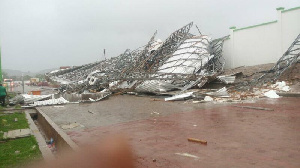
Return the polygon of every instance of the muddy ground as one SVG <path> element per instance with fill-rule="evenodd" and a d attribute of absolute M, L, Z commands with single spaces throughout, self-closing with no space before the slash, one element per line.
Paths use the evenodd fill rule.
<path fill-rule="evenodd" d="M 121 95 L 117 96 L 113 96 L 106 100 L 90 104 L 80 104 L 66 105 L 62 107 L 42 107 L 42 110 L 59 126 L 76 122 L 82 125 L 72 129 L 64 130 L 79 146 L 96 142 L 100 138 L 121 133 L 126 134 L 135 154 L 135 162 L 137 166 L 141 168 L 148 167 L 176 167 L 265 167 L 263 168 L 272 167 L 300 167 L 300 117 L 299 108 L 300 110 L 299 98 L 261 99 L 255 102 L 234 104 L 228 103 L 217 104 L 211 103 L 200 104 L 186 103 L 185 101 L 173 102 L 158 101 L 152 97 L 141 97 L 126 95 Z M 257 110 L 234 107 L 233 105 L 246 106 L 256 106 L 274 109 L 274 111 Z M 187 138 L 195 138 L 208 141 L 208 145 L 204 145 L 187 141 Z"/>

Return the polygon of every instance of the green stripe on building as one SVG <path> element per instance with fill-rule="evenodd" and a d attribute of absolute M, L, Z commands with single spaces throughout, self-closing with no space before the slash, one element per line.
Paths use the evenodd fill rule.
<path fill-rule="evenodd" d="M 299 7 L 296 7 L 284 10 L 281 12 L 283 13 L 295 10 L 300 9 L 300 5 Z"/>
<path fill-rule="evenodd" d="M 270 24 L 277 23 L 277 20 L 274 21 L 268 22 L 266 22 L 264 23 L 251 26 L 241 28 L 237 29 L 232 30 L 235 32 L 241 30 L 248 29 L 261 26 Z"/>

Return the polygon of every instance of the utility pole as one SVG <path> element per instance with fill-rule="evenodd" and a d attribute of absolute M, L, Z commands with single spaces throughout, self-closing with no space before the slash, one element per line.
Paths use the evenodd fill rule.
<path fill-rule="evenodd" d="M 22 84 L 23 94 L 25 94 L 24 89 L 24 74 L 22 72 Z"/>
<path fill-rule="evenodd" d="M 106 61 L 105 53 L 106 54 L 105 48 L 104 51 L 103 50 L 104 53 L 104 57 Z"/>

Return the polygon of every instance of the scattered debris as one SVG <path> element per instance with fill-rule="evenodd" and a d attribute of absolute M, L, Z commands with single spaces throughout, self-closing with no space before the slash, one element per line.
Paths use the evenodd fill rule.
<path fill-rule="evenodd" d="M 65 130 L 74 128 L 80 126 L 81 126 L 81 124 L 74 122 L 76 123 L 72 123 L 68 125 L 62 125 L 61 128 Z"/>
<path fill-rule="evenodd" d="M 50 138 L 50 141 L 47 141 L 48 148 L 52 151 L 51 152 L 55 154 L 57 151 L 55 143 L 53 138 Z"/>
<path fill-rule="evenodd" d="M 274 111 L 274 109 L 268 108 L 259 107 L 247 106 L 232 106 L 234 107 L 245 108 L 250 109 L 261 110 L 270 111 Z"/>
<path fill-rule="evenodd" d="M 270 86 L 273 88 L 278 89 L 278 90 L 287 92 L 290 91 L 290 87 L 288 86 L 287 85 L 285 81 L 281 81 L 283 82 L 277 82 L 274 84 Z"/>
<path fill-rule="evenodd" d="M 88 111 L 89 113 L 94 114 L 95 114 L 95 113 L 89 110 Z"/>
<path fill-rule="evenodd" d="M 161 113 L 155 112 L 154 111 L 150 114 L 154 114 L 159 115 Z"/>
<path fill-rule="evenodd" d="M 199 157 L 198 156 L 187 153 L 174 153 L 177 155 L 188 157 L 194 158 L 195 159 L 199 159 Z"/>
<path fill-rule="evenodd" d="M 281 96 L 277 95 L 276 91 L 272 90 L 269 91 L 263 94 L 267 97 L 270 98 L 278 98 Z"/>
<path fill-rule="evenodd" d="M 4 132 L 3 139 L 13 139 L 18 138 L 27 137 L 31 135 L 31 130 L 29 129 L 16 129 L 18 130 L 13 130 L 6 132 Z"/>
<path fill-rule="evenodd" d="M 222 82 L 226 84 L 231 84 L 235 82 L 235 80 L 236 76 L 234 75 L 223 75 L 221 76 L 217 76 L 217 80 L 218 79 Z"/>
<path fill-rule="evenodd" d="M 52 72 L 45 75 L 48 81 L 60 84 L 59 90 L 60 94 L 68 94 L 72 97 L 76 94 L 84 95 L 89 94 L 103 94 L 98 98 L 86 96 L 81 102 L 89 101 L 94 102 L 104 99 L 112 94 L 123 94 L 125 93 L 135 95 L 140 94 L 173 95 L 164 99 L 168 101 L 184 100 L 194 98 L 193 103 L 198 103 L 214 101 L 222 103 L 225 102 L 237 102 L 249 99 L 257 99 L 265 96 L 271 98 L 279 98 L 275 91 L 281 91 L 288 92 L 291 90 L 287 83 L 283 81 L 272 85 L 280 76 L 284 72 L 296 64 L 300 57 L 300 34 L 274 66 L 270 70 L 270 66 L 262 71 L 258 69 L 254 72 L 249 73 L 240 71 L 237 67 L 235 72 L 224 73 L 224 66 L 225 62 L 222 56 L 222 50 L 224 41 L 228 36 L 212 40 L 214 39 L 206 35 L 194 35 L 189 32 L 193 27 L 193 23 L 190 23 L 175 31 L 165 40 L 156 39 L 156 31 L 147 44 L 142 47 L 132 50 L 127 49 L 125 52 L 116 57 L 92 63 Z M 206 87 L 214 81 L 221 81 L 222 85 L 219 90 L 211 90 L 200 89 Z M 13 102 L 35 102 L 40 101 L 33 98 L 25 97 L 18 97 Z M 197 91 L 191 91 L 187 89 L 198 89 Z M 35 105 L 46 105 L 41 102 Z M 226 84 L 227 88 L 222 86 Z"/>
<path fill-rule="evenodd" d="M 201 140 L 200 139 L 188 138 L 188 141 L 193 142 L 201 143 L 202 144 L 207 145 L 207 141 Z"/>
<path fill-rule="evenodd" d="M 61 97 L 56 99 L 52 99 L 41 101 L 36 101 L 32 104 L 29 105 L 31 106 L 41 106 L 50 105 L 65 104 L 70 102 L 66 100 L 62 97 Z"/>
<path fill-rule="evenodd" d="M 9 100 L 9 104 L 11 105 L 22 104 L 28 104 L 33 103 L 37 101 L 40 101 L 48 99 L 53 96 L 51 95 L 33 95 L 25 94 L 21 94 Z"/>
<path fill-rule="evenodd" d="M 61 84 L 60 92 L 75 93 L 82 93 L 86 91 L 93 92 L 100 92 L 104 90 L 115 92 L 122 90 L 130 92 L 138 92 L 159 94 L 165 92 L 173 90 L 180 90 L 184 91 L 195 86 L 201 87 L 206 83 L 216 78 L 217 75 L 223 71 L 224 63 L 222 56 L 222 49 L 224 41 L 229 36 L 213 40 L 209 36 L 203 35 L 194 35 L 189 32 L 194 23 L 190 23 L 185 26 L 172 33 L 165 41 L 155 40 L 156 32 L 145 46 L 132 51 L 128 49 L 122 54 L 117 57 L 93 63 L 67 69 L 53 72 L 46 74 L 47 80 Z"/>
<path fill-rule="evenodd" d="M 180 100 L 184 100 L 188 98 L 192 97 L 193 93 L 194 92 L 189 92 L 185 93 L 182 94 L 178 95 L 177 95 L 167 98 L 165 98 L 165 101 L 171 101 Z"/>
<path fill-rule="evenodd" d="M 209 96 L 205 96 L 204 101 L 207 102 L 213 101 L 213 98 Z"/>
<path fill-rule="evenodd" d="M 226 87 L 224 87 L 215 92 L 213 92 L 205 93 L 208 95 L 220 97 L 230 97 L 227 91 Z"/>

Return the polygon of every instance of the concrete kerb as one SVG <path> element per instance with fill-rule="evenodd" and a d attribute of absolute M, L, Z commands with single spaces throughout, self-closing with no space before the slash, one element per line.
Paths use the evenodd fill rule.
<path fill-rule="evenodd" d="M 54 159 L 54 156 L 50 149 L 48 147 L 43 137 L 35 124 L 30 115 L 28 112 L 25 112 L 26 117 L 28 121 L 30 129 L 31 129 L 32 133 L 36 139 L 39 146 L 39 148 L 45 161 L 51 160 Z"/>
<path fill-rule="evenodd" d="M 49 137 L 53 138 L 54 141 L 57 148 L 57 151 L 59 154 L 61 150 L 62 152 L 62 149 L 66 149 L 77 150 L 78 148 L 78 146 L 72 141 L 68 135 L 64 132 L 45 114 L 41 108 L 36 107 L 38 117 L 37 118 L 38 123 L 40 124 L 44 131 L 44 132 L 48 138 Z"/>
<path fill-rule="evenodd" d="M 276 92 L 279 96 L 286 97 L 300 97 L 300 92 Z"/>

